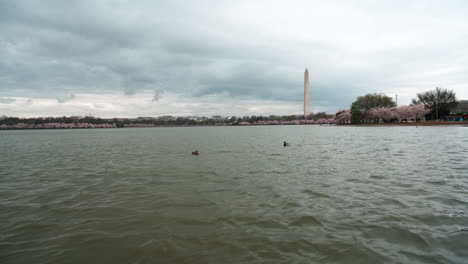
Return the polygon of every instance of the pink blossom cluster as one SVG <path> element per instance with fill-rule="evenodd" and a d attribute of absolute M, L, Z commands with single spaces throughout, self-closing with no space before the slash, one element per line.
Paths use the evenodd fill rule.
<path fill-rule="evenodd" d="M 131 123 L 129 124 L 125 124 L 125 127 L 154 127 L 154 124 L 143 124 L 135 123 Z"/>
<path fill-rule="evenodd" d="M 274 120 L 272 121 L 260 121 L 256 123 L 259 125 L 277 125 L 281 124 L 281 121 Z"/>
<path fill-rule="evenodd" d="M 341 110 L 336 113 L 334 118 L 336 123 L 341 124 L 343 124 L 350 123 L 351 119 L 351 111 L 349 110 Z"/>
<path fill-rule="evenodd" d="M 385 107 L 371 108 L 363 114 L 366 119 L 372 119 L 378 122 L 382 120 L 382 121 L 387 122 L 395 119 L 399 121 L 406 120 L 415 120 L 424 116 L 430 112 L 430 110 L 426 108 L 423 104 L 417 104 L 419 105 L 401 106 L 397 108 L 395 107 Z"/>
<path fill-rule="evenodd" d="M 363 118 L 368 121 L 378 122 L 382 121 L 384 122 L 388 122 L 392 120 L 396 120 L 400 122 L 404 120 L 415 120 L 423 117 L 431 111 L 422 104 L 415 105 L 395 107 L 380 107 L 372 108 L 363 113 Z M 336 123 L 341 124 L 350 123 L 351 117 L 351 110 L 339 110 L 335 115 L 334 119 Z"/>
<path fill-rule="evenodd" d="M 398 108 L 392 107 L 379 107 L 375 108 L 372 108 L 368 110 L 364 113 L 364 118 L 367 119 L 378 121 L 382 120 L 385 122 L 391 121 L 393 119 L 398 119 L 398 116 L 396 110 Z"/>
<path fill-rule="evenodd" d="M 292 125 L 311 124 L 334 124 L 336 120 L 332 119 L 320 119 L 316 121 L 312 120 L 301 120 L 281 121 L 276 120 L 272 121 L 260 121 L 251 123 L 247 122 L 240 122 L 239 125 Z"/>
<path fill-rule="evenodd" d="M 111 124 L 101 124 L 79 123 L 49 123 L 35 124 L 17 123 L 19 124 L 11 125 L 5 125 L 7 124 L 0 125 L 0 129 L 65 129 L 86 128 L 115 128 L 115 125 Z"/>
<path fill-rule="evenodd" d="M 335 119 L 320 119 L 315 122 L 317 124 L 332 124 L 336 123 Z"/>
<path fill-rule="evenodd" d="M 430 109 L 426 108 L 423 104 L 416 104 L 418 105 L 402 106 L 397 108 L 396 111 L 396 115 L 398 120 L 400 121 L 403 119 L 409 120 L 410 119 L 415 119 L 420 118 L 430 113 Z"/>

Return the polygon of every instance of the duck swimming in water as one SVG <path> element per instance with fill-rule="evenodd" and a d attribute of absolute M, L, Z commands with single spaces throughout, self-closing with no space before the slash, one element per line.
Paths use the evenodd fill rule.
<path fill-rule="evenodd" d="M 199 155 L 199 153 L 197 149 L 195 152 L 192 152 L 192 155 Z"/>
<path fill-rule="evenodd" d="M 284 147 L 290 145 L 285 141 L 284 140 L 283 145 Z"/>

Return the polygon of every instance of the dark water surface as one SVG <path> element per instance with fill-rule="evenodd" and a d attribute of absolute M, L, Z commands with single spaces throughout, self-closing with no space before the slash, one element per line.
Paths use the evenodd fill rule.
<path fill-rule="evenodd" d="M 263 127 L 156 128 L 81 130 L 50 130 L 0 131 L 0 263 L 468 263 L 468 232 L 458 230 L 468 227 L 468 127 L 365 127 L 269 126 Z M 196 148 L 202 153 L 199 157 L 190 155 Z M 286 139 L 292 145 L 284 148 L 281 143 Z"/>

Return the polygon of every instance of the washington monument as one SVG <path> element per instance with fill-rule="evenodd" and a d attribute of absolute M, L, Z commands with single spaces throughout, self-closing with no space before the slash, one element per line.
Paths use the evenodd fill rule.
<path fill-rule="evenodd" d="M 310 113 L 310 94 L 309 77 L 309 73 L 307 69 L 307 67 L 304 74 L 304 116 L 308 116 Z"/>

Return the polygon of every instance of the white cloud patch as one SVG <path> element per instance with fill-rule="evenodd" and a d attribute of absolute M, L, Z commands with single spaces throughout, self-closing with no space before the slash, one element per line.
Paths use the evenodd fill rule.
<path fill-rule="evenodd" d="M 0 98 L 0 103 L 7 104 L 8 104 L 12 103 L 16 101 L 16 99 L 12 98 Z"/>

